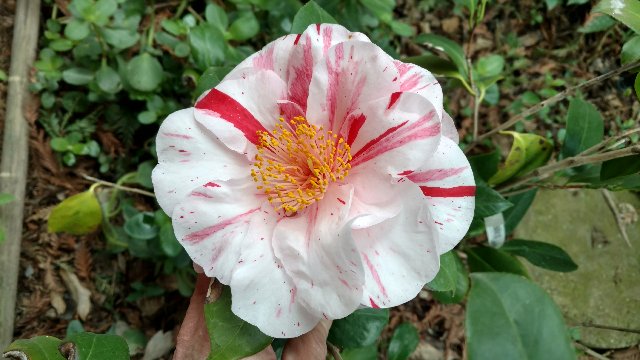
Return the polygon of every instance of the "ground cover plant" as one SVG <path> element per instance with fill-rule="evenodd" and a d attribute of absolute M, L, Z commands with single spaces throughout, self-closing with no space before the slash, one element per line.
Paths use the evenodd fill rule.
<path fill-rule="evenodd" d="M 416 299 L 397 308 L 383 309 L 372 296 L 368 307 L 356 311 L 357 303 L 329 317 L 335 320 L 328 334 L 329 357 L 349 359 L 407 359 L 423 338 L 438 339 L 449 358 L 491 359 L 574 358 L 594 351 L 580 345 L 579 331 L 566 323 L 550 296 L 532 281 L 523 261 L 552 271 L 571 272 L 579 267 L 564 250 L 541 239 L 513 239 L 511 235 L 533 201 L 537 189 L 605 188 L 611 190 L 638 190 L 640 186 L 639 114 L 640 6 L 637 1 L 558 1 L 509 3 L 500 1 L 289 1 L 250 0 L 218 1 L 73 0 L 44 2 L 40 46 L 30 89 L 39 100 L 39 108 L 32 111 L 32 143 L 31 216 L 27 215 L 16 331 L 16 340 L 4 355 L 59 358 L 97 359 L 92 347 L 108 358 L 144 357 L 151 358 L 169 357 L 186 313 L 190 295 L 201 296 L 201 315 L 210 334 L 233 334 L 183 340 L 182 348 L 197 348 L 202 358 L 229 359 L 252 355 L 270 345 L 280 357 L 288 339 L 233 308 L 229 288 L 197 278 L 191 258 L 176 236 L 175 222 L 152 180 L 152 172 L 165 149 L 155 135 L 170 114 L 198 103 L 202 94 L 220 83 L 237 65 L 275 39 L 334 23 L 364 34 L 389 57 L 430 70 L 442 86 L 444 118 L 449 114 L 459 131 L 452 134 L 448 162 L 455 163 L 454 149 L 472 173 L 457 185 L 475 186 L 475 207 L 462 232 L 440 256 L 439 270 Z M 310 299 L 321 299 L 330 289 L 310 295 Z M 12 199 L 1 194 L 0 207 Z M 205 306 L 206 289 L 214 290 Z"/>

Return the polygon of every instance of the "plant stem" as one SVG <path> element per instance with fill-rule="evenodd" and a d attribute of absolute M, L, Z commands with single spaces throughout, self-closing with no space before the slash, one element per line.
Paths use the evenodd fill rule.
<path fill-rule="evenodd" d="M 576 341 L 575 343 L 579 349 L 583 351 L 587 354 L 599 360 L 610 360 L 610 359 L 594 351 L 583 344 L 579 342 Z"/>
<path fill-rule="evenodd" d="M 200 14 L 199 14 L 190 6 L 187 7 L 188 12 L 194 16 L 198 21 L 202 23 L 205 22 L 205 21 Z"/>
<path fill-rule="evenodd" d="M 85 179 L 93 182 L 96 184 L 112 187 L 118 190 L 135 193 L 151 197 L 155 197 L 155 194 L 151 192 L 136 188 L 121 185 L 103 180 L 84 174 L 80 175 Z"/>
<path fill-rule="evenodd" d="M 339 349 L 334 345 L 328 341 L 327 342 L 327 347 L 329 352 L 333 358 L 335 360 L 342 360 L 342 358 L 340 354 Z"/>
<path fill-rule="evenodd" d="M 465 153 L 467 153 L 476 146 L 480 142 L 498 132 L 509 128 L 518 122 L 538 112 L 544 108 L 556 103 L 564 99 L 576 91 L 593 85 L 601 82 L 619 74 L 634 68 L 640 66 L 640 61 L 636 61 L 625 65 L 619 68 L 581 83 L 565 90 L 537 104 L 514 116 L 504 123 L 493 129 L 481 135 L 465 148 Z"/>

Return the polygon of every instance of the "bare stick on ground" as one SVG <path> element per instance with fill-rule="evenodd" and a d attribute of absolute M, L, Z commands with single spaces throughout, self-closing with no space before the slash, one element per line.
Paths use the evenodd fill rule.
<path fill-rule="evenodd" d="M 8 205 L 0 207 L 0 226 L 4 227 L 7 239 L 0 246 L 0 288 L 2 292 L 0 299 L 0 349 L 4 348 L 12 341 L 13 333 L 18 273 L 27 169 L 28 165 L 28 124 L 24 114 L 24 108 L 29 96 L 27 86 L 30 69 L 35 57 L 37 42 L 40 11 L 40 0 L 17 0 L 15 24 L 12 47 L 12 56 L 10 68 L 1 165 L 0 166 L 0 192 L 12 194 L 16 200 Z"/>

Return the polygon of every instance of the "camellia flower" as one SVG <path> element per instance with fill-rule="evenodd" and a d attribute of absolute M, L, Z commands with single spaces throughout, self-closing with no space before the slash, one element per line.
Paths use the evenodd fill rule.
<path fill-rule="evenodd" d="M 452 249 L 465 234 L 473 217 L 475 186 L 469 163 L 457 145 L 457 133 L 450 117 L 443 110 L 441 87 L 429 71 L 393 59 L 361 33 L 353 33 L 338 25 L 321 24 L 309 26 L 303 34 L 282 36 L 238 65 L 218 85 L 201 96 L 193 107 L 175 112 L 163 122 L 156 141 L 159 163 L 152 173 L 158 204 L 171 216 L 176 236 L 196 264 L 202 267 L 206 275 L 232 287 L 232 312 L 273 337 L 294 337 L 311 330 L 322 318 L 335 319 L 345 317 L 361 306 L 377 308 L 395 306 L 411 300 L 439 270 L 439 255 Z"/>

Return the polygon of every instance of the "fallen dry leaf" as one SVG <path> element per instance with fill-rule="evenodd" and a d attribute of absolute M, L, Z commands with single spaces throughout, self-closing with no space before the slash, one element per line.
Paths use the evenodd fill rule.
<path fill-rule="evenodd" d="M 153 360 L 158 359 L 162 357 L 166 354 L 174 347 L 173 336 L 173 332 L 171 331 L 168 332 L 158 331 L 151 338 L 147 344 L 144 355 L 142 360 Z"/>
<path fill-rule="evenodd" d="M 91 294 L 90 290 L 83 286 L 77 276 L 73 273 L 63 268 L 60 269 L 60 274 L 65 284 L 69 290 L 73 299 L 76 303 L 77 306 L 76 311 L 81 320 L 85 321 L 87 317 L 91 310 L 91 302 L 90 298 Z"/>

